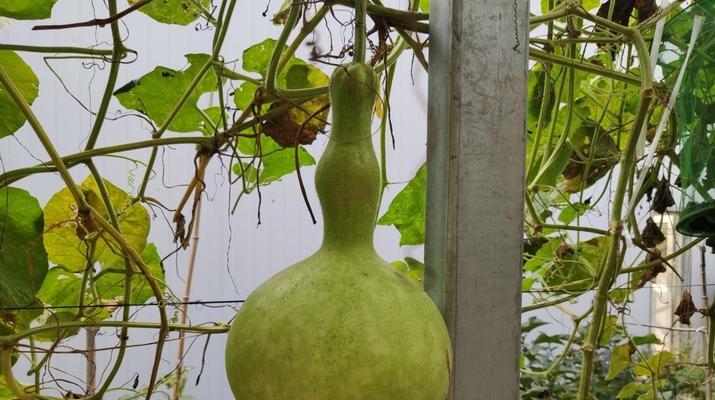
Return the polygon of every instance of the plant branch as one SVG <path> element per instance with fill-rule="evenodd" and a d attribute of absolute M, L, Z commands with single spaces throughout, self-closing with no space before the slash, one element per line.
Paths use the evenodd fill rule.
<path fill-rule="evenodd" d="M 108 24 L 115 22 L 134 11 L 152 2 L 154 0 L 138 0 L 120 13 L 110 13 L 110 17 L 90 20 L 81 22 L 67 24 L 53 25 L 38 25 L 33 27 L 32 30 L 55 30 L 82 27 L 87 27 L 96 26 L 103 27 Z"/>
<path fill-rule="evenodd" d="M 0 43 L 0 50 L 18 51 L 40 53 L 63 53 L 72 54 L 111 56 L 115 50 L 112 49 L 96 49 L 79 47 L 63 46 L 39 46 L 15 44 L 4 44 Z M 126 55 L 126 50 L 123 55 Z"/>

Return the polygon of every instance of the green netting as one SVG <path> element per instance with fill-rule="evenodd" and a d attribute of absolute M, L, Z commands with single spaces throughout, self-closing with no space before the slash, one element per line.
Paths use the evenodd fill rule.
<path fill-rule="evenodd" d="M 659 63 L 662 69 L 667 87 L 672 89 L 684 61 L 693 30 L 693 23 L 695 16 L 704 16 L 705 20 L 687 66 L 671 121 L 677 121 L 677 128 L 680 139 L 679 159 L 681 198 L 681 215 L 677 228 L 683 235 L 704 237 L 715 236 L 715 0 L 702 0 L 681 11 L 666 24 L 663 34 L 663 45 Z"/>

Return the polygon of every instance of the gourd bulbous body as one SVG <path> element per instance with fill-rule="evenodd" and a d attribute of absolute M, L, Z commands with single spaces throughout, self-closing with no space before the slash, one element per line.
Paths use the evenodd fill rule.
<path fill-rule="evenodd" d="M 331 105 L 333 116 L 330 140 L 316 170 L 316 184 L 324 219 L 324 242 L 317 253 L 275 275 L 252 293 L 238 312 L 228 336 L 226 348 L 226 371 L 232 391 L 238 400 L 444 400 L 449 386 L 451 363 L 450 339 L 440 313 L 425 293 L 404 275 L 392 268 L 375 253 L 372 241 L 379 200 L 380 174 L 371 139 L 372 111 L 378 87 L 376 74 L 368 64 L 352 63 L 337 68 L 330 80 Z"/>

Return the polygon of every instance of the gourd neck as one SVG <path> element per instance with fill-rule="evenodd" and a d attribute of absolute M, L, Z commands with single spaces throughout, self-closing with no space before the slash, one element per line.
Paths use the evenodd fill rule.
<path fill-rule="evenodd" d="M 378 209 L 380 182 L 379 167 L 373 146 L 371 133 L 372 115 L 378 86 L 376 74 L 368 64 L 352 63 L 337 68 L 330 80 L 330 94 L 332 117 L 329 143 L 319 162 L 316 173 L 316 187 L 320 201 L 324 220 L 323 249 L 338 248 L 345 250 L 364 249 L 373 249 L 373 238 Z"/>

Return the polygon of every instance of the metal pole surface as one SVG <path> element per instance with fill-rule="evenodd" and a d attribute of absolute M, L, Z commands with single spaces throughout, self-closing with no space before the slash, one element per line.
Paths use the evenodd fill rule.
<path fill-rule="evenodd" d="M 431 2 L 430 16 L 427 209 L 425 261 L 426 265 L 425 288 L 445 316 L 454 347 L 454 365 L 450 400 L 487 400 L 518 399 L 522 250 L 527 76 L 528 2 L 524 0 L 438 0 Z"/>

